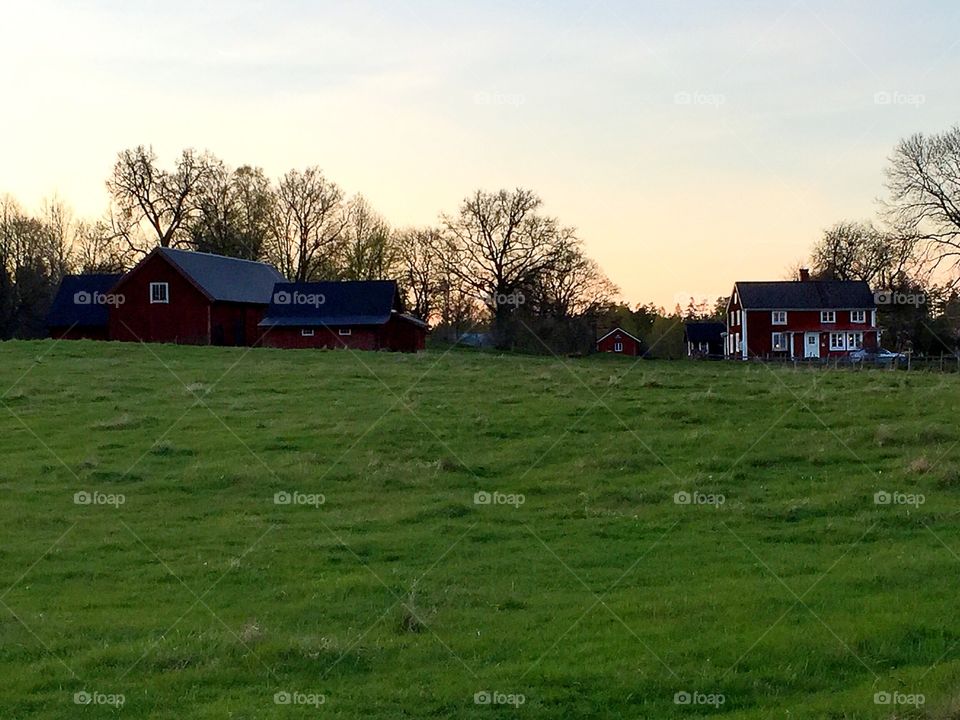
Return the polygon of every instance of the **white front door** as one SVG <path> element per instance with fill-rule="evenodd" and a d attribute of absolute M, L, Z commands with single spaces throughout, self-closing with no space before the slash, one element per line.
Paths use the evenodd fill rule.
<path fill-rule="evenodd" d="M 815 332 L 807 332 L 804 336 L 804 358 L 820 358 L 820 352 L 819 333 Z"/>

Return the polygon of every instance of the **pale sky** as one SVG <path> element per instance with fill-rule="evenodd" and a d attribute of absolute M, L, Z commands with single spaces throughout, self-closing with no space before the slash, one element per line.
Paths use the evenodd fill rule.
<path fill-rule="evenodd" d="M 883 189 L 882 169 L 896 140 L 915 131 L 938 132 L 960 121 L 960 3 L 926 0 L 899 2 L 668 0 L 426 2 L 418 0 L 320 2 L 24 1 L 0 3 L 0 193 L 11 193 L 29 208 L 56 193 L 83 216 L 100 216 L 108 204 L 104 183 L 119 149 L 151 143 L 167 165 L 184 146 L 211 150 L 231 165 L 256 164 L 274 178 L 290 168 L 317 164 L 349 193 L 361 192 L 396 226 L 431 223 L 475 188 L 530 187 L 543 196 L 546 211 L 577 227 L 587 249 L 632 303 L 651 300 L 671 308 L 680 298 L 724 295 L 738 279 L 777 279 L 835 220 L 871 218 Z"/>

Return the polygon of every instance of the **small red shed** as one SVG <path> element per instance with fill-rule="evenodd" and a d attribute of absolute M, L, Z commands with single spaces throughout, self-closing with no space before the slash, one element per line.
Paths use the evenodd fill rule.
<path fill-rule="evenodd" d="M 108 340 L 109 308 L 121 300 L 110 292 L 112 288 L 121 278 L 121 274 L 87 274 L 64 276 L 47 315 L 47 324 L 50 337 L 60 339 L 83 339 Z"/>
<path fill-rule="evenodd" d="M 641 341 L 637 338 L 621 328 L 617 327 L 604 335 L 597 340 L 596 345 L 597 352 L 603 352 L 637 356 L 641 355 Z"/>
<path fill-rule="evenodd" d="M 258 326 L 270 301 L 274 285 L 285 280 L 275 268 L 264 263 L 204 253 L 158 247 L 122 278 L 110 292 L 124 301 L 109 310 L 109 336 L 113 340 L 195 344 L 245 346 L 258 344 L 260 333 Z"/>

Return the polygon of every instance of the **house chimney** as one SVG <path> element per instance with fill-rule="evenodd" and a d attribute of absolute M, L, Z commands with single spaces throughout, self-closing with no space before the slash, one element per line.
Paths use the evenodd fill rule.
<path fill-rule="evenodd" d="M 808 268 L 799 268 L 799 282 L 806 282 L 810 280 L 810 272 Z"/>

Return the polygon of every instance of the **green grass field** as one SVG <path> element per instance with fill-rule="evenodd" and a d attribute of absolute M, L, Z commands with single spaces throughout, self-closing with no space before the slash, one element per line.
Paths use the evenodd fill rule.
<path fill-rule="evenodd" d="M 0 520 L 0 718 L 451 718 L 827 718 L 960 717 L 960 625 L 956 619 L 960 570 L 959 376 L 882 371 L 825 371 L 720 363 L 663 363 L 606 358 L 567 360 L 434 351 L 418 355 L 145 346 L 80 342 L 0 343 Z"/>

